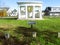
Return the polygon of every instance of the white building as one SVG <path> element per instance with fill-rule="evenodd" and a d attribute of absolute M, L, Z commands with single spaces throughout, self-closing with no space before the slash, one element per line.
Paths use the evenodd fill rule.
<path fill-rule="evenodd" d="M 8 13 L 9 7 L 0 7 L 0 17 L 3 17 L 8 15 Z"/>
<path fill-rule="evenodd" d="M 42 3 L 40 2 L 17 2 L 19 7 L 18 11 L 19 10 L 18 20 L 19 19 L 23 19 L 34 20 L 38 20 L 42 19 Z"/>
<path fill-rule="evenodd" d="M 18 12 L 10 9 L 8 11 L 8 16 L 13 16 L 11 17 L 15 16 L 15 18 L 18 14 Z"/>
<path fill-rule="evenodd" d="M 50 15 L 53 16 L 59 16 L 60 14 L 60 7 L 51 7 Z"/>

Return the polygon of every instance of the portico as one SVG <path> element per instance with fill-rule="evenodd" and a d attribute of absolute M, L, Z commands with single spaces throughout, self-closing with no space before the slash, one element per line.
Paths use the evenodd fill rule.
<path fill-rule="evenodd" d="M 31 20 L 38 20 L 42 19 L 42 3 L 40 2 L 18 2 L 19 10 L 18 20 L 19 19 L 21 19 L 26 20 L 24 19 Z"/>

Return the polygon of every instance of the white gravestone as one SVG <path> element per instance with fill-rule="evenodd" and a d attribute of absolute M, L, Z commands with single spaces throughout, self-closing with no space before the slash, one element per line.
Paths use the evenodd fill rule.
<path fill-rule="evenodd" d="M 6 40 L 7 39 L 11 38 L 10 37 L 10 36 L 7 32 L 5 35 Z"/>
<path fill-rule="evenodd" d="M 33 37 L 37 38 L 36 37 L 36 34 L 38 33 L 34 32 L 33 33 Z"/>
<path fill-rule="evenodd" d="M 58 32 L 58 38 L 60 38 L 60 32 Z"/>

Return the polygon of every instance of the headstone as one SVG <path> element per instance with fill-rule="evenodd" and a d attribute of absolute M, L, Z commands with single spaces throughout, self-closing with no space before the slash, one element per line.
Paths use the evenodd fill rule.
<path fill-rule="evenodd" d="M 60 38 L 60 32 L 58 32 L 58 38 Z"/>
<path fill-rule="evenodd" d="M 6 33 L 5 36 L 6 39 L 9 39 L 10 37 L 9 33 Z"/>
<path fill-rule="evenodd" d="M 36 37 L 36 34 L 38 33 L 34 32 L 33 33 L 33 37 L 37 38 Z"/>

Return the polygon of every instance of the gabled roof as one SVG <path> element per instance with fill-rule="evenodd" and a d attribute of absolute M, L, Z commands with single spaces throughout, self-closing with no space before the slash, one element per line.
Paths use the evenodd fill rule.
<path fill-rule="evenodd" d="M 21 2 L 17 2 L 17 4 L 39 4 L 43 2 L 40 1 L 19 1 Z"/>
<path fill-rule="evenodd" d="M 10 8 L 8 7 L 0 7 L 0 9 L 4 9 L 8 10 Z"/>

